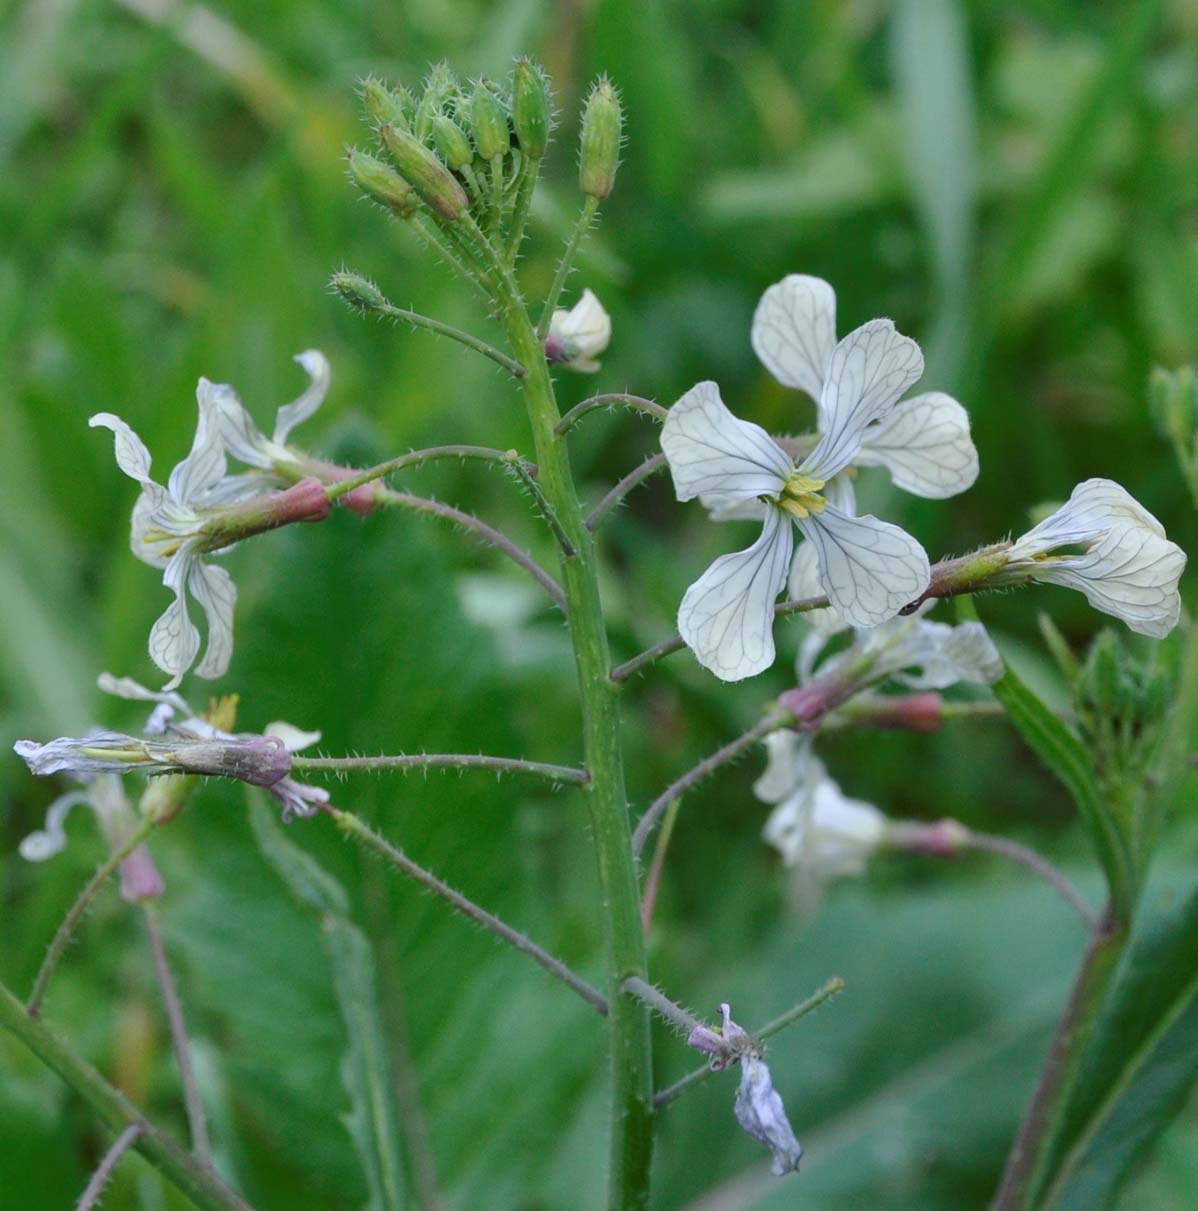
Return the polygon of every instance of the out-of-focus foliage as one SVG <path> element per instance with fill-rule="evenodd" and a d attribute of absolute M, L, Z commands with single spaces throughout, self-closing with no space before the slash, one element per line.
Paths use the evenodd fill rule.
<path fill-rule="evenodd" d="M 447 440 L 528 449 L 516 395 L 496 368 L 428 335 L 366 322 L 328 297 L 327 275 L 343 263 L 374 277 L 393 300 L 486 334 L 490 323 L 404 231 L 355 198 L 340 164 L 362 75 L 412 81 L 445 56 L 464 74 L 503 75 L 517 52 L 537 55 L 554 76 L 563 117 L 522 270 L 532 296 L 546 290 L 575 205 L 576 99 L 599 69 L 621 85 L 628 135 L 625 164 L 573 284 L 593 286 L 612 313 L 616 338 L 596 379 L 562 381 L 563 401 L 625 387 L 669 402 L 699 378 L 718 378 L 733 409 L 781 432 L 810 425 L 811 405 L 769 378 L 749 350 L 749 320 L 760 290 L 789 271 L 819 273 L 837 286 L 841 330 L 883 314 L 926 345 L 926 388 L 954 391 L 970 410 L 983 470 L 975 489 L 947 505 L 895 493 L 863 476 L 861 502 L 917 534 L 935 558 L 1024 528 L 1026 509 L 1095 474 L 1123 482 L 1191 553 L 1198 531 L 1184 482 L 1149 417 L 1148 372 L 1198 357 L 1198 9 L 1191 1 L 1102 5 L 662 0 L 337 3 L 332 0 L 7 0 L 0 21 L 0 748 L 101 723 L 136 727 L 139 713 L 92 690 L 100 669 L 153 679 L 144 637 L 166 600 L 160 581 L 126 547 L 133 492 L 87 415 L 117 411 L 144 436 L 161 471 L 189 445 L 198 375 L 233 383 L 261 423 L 303 386 L 290 355 L 317 346 L 333 360 L 334 391 L 303 441 L 357 463 Z M 651 945 L 654 978 L 704 1012 L 723 999 L 752 1027 L 839 973 L 849 990 L 771 1047 L 771 1067 L 807 1153 L 801 1176 L 774 1184 L 731 1118 L 732 1078 L 714 1078 L 663 1115 L 656 1206 L 748 1207 L 976 1207 L 990 1194 L 1081 948 L 1080 930 L 1055 898 L 981 856 L 947 869 L 891 860 L 802 913 L 760 831 L 751 760 L 691 795 L 679 815 Z M 240 726 L 280 719 L 324 731 L 324 751 L 487 751 L 569 762 L 578 758 L 572 666 L 561 625 L 510 568 L 466 537 L 421 517 L 334 515 L 325 525 L 267 535 L 228 558 L 240 587 L 233 669 L 215 689 L 241 694 Z M 598 1206 L 605 1149 L 601 1023 L 536 969 L 356 854 L 317 819 L 287 831 L 350 891 L 350 917 L 373 943 L 386 1028 L 402 1021 L 447 1207 L 557 1210 Z M 237 790 L 209 785 L 155 844 L 169 889 L 160 914 L 184 996 L 220 1163 L 258 1207 L 352 1208 L 370 1198 L 348 1130 L 343 1013 L 317 924 L 263 857 Z M 593 865 L 580 795 L 482 775 L 354 778 L 331 791 L 423 862 L 593 978 L 601 961 Z M 935 736 L 837 734 L 820 748 L 846 792 L 901 816 L 951 816 L 1043 846 L 1098 893 L 1067 795 L 1002 721 L 966 720 Z M 139 920 L 110 893 L 91 912 L 52 989 L 47 1016 L 152 1115 L 182 1132 L 179 1090 Z M 727 688 L 678 654 L 625 691 L 631 794 L 641 807 L 675 774 L 746 726 L 786 682 L 799 624 L 779 628 L 783 656 L 771 674 Z M 668 634 L 683 589 L 729 541 L 656 479 L 604 532 L 613 644 L 620 660 Z M 83 1104 L 8 1038 L 0 1038 L 0 1207 L 69 1206 L 108 1142 Z M 39 868 L 15 856 L 56 790 L 0 759 L 0 975 L 24 991 L 63 912 L 102 852 L 91 822 L 73 816 L 68 852 Z M 981 602 L 981 613 L 1024 680 L 1058 704 L 1065 685 L 1037 638 L 1036 611 L 1048 610 L 1077 650 L 1100 625 L 1079 594 L 1042 589 Z M 552 553 L 523 499 L 500 477 L 442 464 L 403 483 L 503 522 L 547 561 Z M 1126 1206 L 1189 1206 L 1198 1167 L 1193 1105 L 1133 1171 Z M 604 413 L 575 430 L 574 466 L 594 499 L 655 445 L 650 424 Z M 1192 777 L 1171 799 L 1150 915 L 1181 902 L 1198 850 Z M 174 1208 L 181 1201 L 137 1159 L 123 1164 L 104 1206 Z M 663 1084 L 695 1061 L 662 1031 L 657 1063 Z"/>

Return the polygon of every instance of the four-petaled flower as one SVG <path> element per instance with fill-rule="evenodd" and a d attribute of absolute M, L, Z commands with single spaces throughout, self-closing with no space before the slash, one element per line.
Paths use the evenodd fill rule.
<path fill-rule="evenodd" d="M 570 310 L 558 309 L 553 312 L 545 344 L 546 359 L 551 362 L 580 373 L 591 374 L 601 369 L 597 359 L 607 348 L 610 342 L 612 329 L 610 317 L 594 293 L 587 287 L 579 300 Z"/>
<path fill-rule="evenodd" d="M 1134 632 L 1163 639 L 1179 622 L 1181 603 L 1178 585 L 1188 558 L 1179 546 L 1166 538 L 1162 523 L 1118 484 L 1108 479 L 1094 478 L 1077 485 L 1065 505 L 1014 542 L 1008 551 L 1004 577 L 1013 572 L 1032 580 L 1061 585 L 1081 591 L 1094 608 L 1122 620 Z M 1079 547 L 1081 552 L 1052 554 L 1062 549 Z"/>
<path fill-rule="evenodd" d="M 189 617 L 186 596 L 189 591 L 205 612 L 208 629 L 207 649 L 195 673 L 206 678 L 220 677 L 227 669 L 232 655 L 236 590 L 228 571 L 208 563 L 204 556 L 231 548 L 242 538 L 294 521 L 323 519 L 330 509 L 322 485 L 312 477 L 283 492 L 255 495 L 260 486 L 248 477 L 229 474 L 217 403 L 225 389 L 201 377 L 197 390 L 199 418 L 190 454 L 173 469 L 165 488 L 151 478 L 151 453 L 130 426 L 112 413 L 93 414 L 88 424 L 112 430 L 117 466 L 142 486 L 132 514 L 131 551 L 145 563 L 164 570 L 163 583 L 176 597 L 152 627 L 148 651 L 158 667 L 171 676 L 166 689 L 176 688 L 199 654 L 201 636 Z"/>
<path fill-rule="evenodd" d="M 929 583 L 929 562 L 921 545 L 899 528 L 869 515 L 858 517 L 828 501 L 826 486 L 857 457 L 869 428 L 888 416 L 907 388 L 921 376 L 924 360 L 917 344 L 896 331 L 891 321 L 879 318 L 853 331 L 831 351 L 820 388 L 822 431 L 814 448 L 797 464 L 761 427 L 735 417 L 723 404 L 716 383 L 702 382 L 685 394 L 668 413 L 661 439 L 679 501 L 712 496 L 723 502 L 759 501 L 766 506 L 762 536 L 747 550 L 718 558 L 685 595 L 678 616 L 679 633 L 701 663 L 723 680 L 736 681 L 760 672 L 774 662 L 773 604 L 786 581 L 793 549 L 792 520 L 815 550 L 821 587 L 839 616 L 850 625 L 868 627 L 880 624 L 922 593 Z"/>

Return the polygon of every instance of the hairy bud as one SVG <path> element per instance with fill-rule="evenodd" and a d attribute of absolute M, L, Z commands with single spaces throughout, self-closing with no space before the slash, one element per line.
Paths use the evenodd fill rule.
<path fill-rule="evenodd" d="M 543 157 L 547 149 L 552 121 L 552 100 L 548 80 L 542 69 L 526 58 L 516 59 L 514 71 L 512 115 L 515 133 L 521 152 L 535 159 Z"/>
<path fill-rule="evenodd" d="M 450 222 L 455 221 L 468 206 L 468 198 L 462 187 L 446 166 L 411 134 L 386 124 L 379 128 L 380 137 L 397 171 L 436 214 Z"/>
<path fill-rule="evenodd" d="M 437 150 L 449 168 L 456 173 L 473 162 L 474 151 L 467 136 L 453 120 L 443 115 L 435 115 L 432 124 L 432 134 Z"/>
<path fill-rule="evenodd" d="M 606 198 L 612 190 L 618 166 L 622 132 L 622 115 L 620 103 L 614 88 L 606 77 L 601 77 L 595 84 L 585 104 L 582 121 L 579 183 L 583 193 L 601 200 Z"/>
<path fill-rule="evenodd" d="M 506 109 L 501 99 L 484 80 L 476 85 L 472 96 L 470 109 L 472 134 L 480 157 L 489 162 L 497 156 L 505 155 L 511 146 Z"/>
<path fill-rule="evenodd" d="M 364 111 L 371 126 L 391 125 L 398 129 L 410 130 L 415 118 L 416 105 L 409 91 L 403 88 L 392 89 L 374 77 L 363 80 L 361 93 Z"/>
<path fill-rule="evenodd" d="M 402 218 L 410 218 L 419 203 L 412 188 L 395 171 L 373 156 L 355 148 L 350 148 L 347 153 L 347 161 L 350 179 L 373 200 Z"/>
<path fill-rule="evenodd" d="M 374 283 L 359 275 L 343 270 L 333 274 L 330 280 L 331 289 L 348 304 L 361 311 L 375 313 L 385 311 L 389 305 L 386 298 Z"/>

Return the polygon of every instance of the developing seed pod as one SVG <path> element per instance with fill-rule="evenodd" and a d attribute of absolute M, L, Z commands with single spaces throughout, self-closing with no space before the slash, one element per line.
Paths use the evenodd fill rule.
<path fill-rule="evenodd" d="M 347 154 L 347 161 L 351 180 L 373 200 L 405 219 L 411 216 L 418 204 L 418 200 L 411 186 L 393 170 L 375 157 L 356 148 L 349 148 Z"/>
<path fill-rule="evenodd" d="M 404 88 L 391 89 L 380 80 L 370 77 L 362 83 L 362 101 L 367 120 L 375 127 L 387 124 L 403 130 L 410 130 L 415 116 L 416 106 L 411 94 Z"/>
<path fill-rule="evenodd" d="M 606 198 L 612 190 L 619 162 L 619 155 L 622 133 L 622 115 L 620 103 L 614 88 L 605 76 L 600 78 L 593 87 L 585 104 L 582 121 L 579 182 L 583 193 L 601 200 Z"/>
<path fill-rule="evenodd" d="M 434 212 L 447 221 L 455 221 L 468 206 L 468 198 L 462 187 L 444 164 L 411 134 L 385 124 L 378 132 L 391 159 L 399 173 Z"/>
<path fill-rule="evenodd" d="M 510 138 L 507 111 L 502 101 L 485 82 L 480 81 L 475 87 L 470 104 L 471 125 L 474 142 L 480 156 L 489 163 L 494 157 L 505 155 L 510 147 Z"/>
<path fill-rule="evenodd" d="M 552 99 L 547 77 L 541 68 L 526 58 L 518 58 L 514 68 L 512 114 L 514 130 L 521 152 L 535 159 L 543 157 L 547 149 L 552 121 Z"/>
<path fill-rule="evenodd" d="M 453 120 L 443 115 L 435 115 L 433 119 L 432 132 L 434 143 L 443 160 L 452 171 L 459 172 L 473 161 L 474 151 L 467 136 Z"/>
<path fill-rule="evenodd" d="M 389 306 L 385 297 L 375 284 L 357 274 L 342 270 L 333 274 L 330 280 L 331 289 L 345 302 L 356 309 L 366 312 L 382 312 Z"/>

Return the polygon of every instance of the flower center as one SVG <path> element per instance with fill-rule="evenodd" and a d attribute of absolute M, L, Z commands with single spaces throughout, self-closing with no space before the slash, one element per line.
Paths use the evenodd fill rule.
<path fill-rule="evenodd" d="M 797 520 L 803 520 L 811 514 L 820 514 L 827 505 L 825 498 L 818 493 L 825 485 L 825 481 L 796 471 L 787 478 L 781 495 L 777 503 L 784 510 L 789 513 Z"/>

